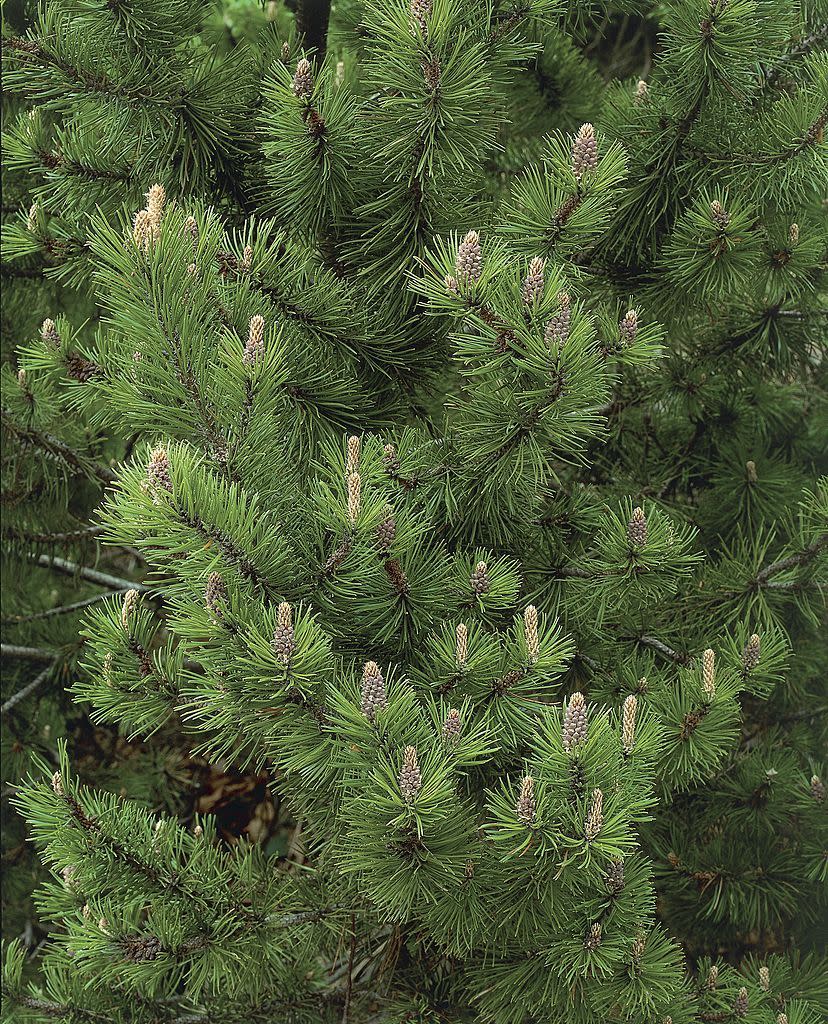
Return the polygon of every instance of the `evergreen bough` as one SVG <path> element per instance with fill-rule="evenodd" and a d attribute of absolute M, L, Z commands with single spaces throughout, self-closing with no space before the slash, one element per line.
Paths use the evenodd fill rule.
<path fill-rule="evenodd" d="M 828 506 L 825 472 L 827 10 L 823 2 L 674 0 L 664 4 L 394 0 L 329 5 L 223 4 L 219 14 L 173 0 L 54 0 L 4 31 L 4 179 L 15 199 L 3 216 L 3 271 L 10 289 L 3 382 L 4 704 L 4 798 L 21 811 L 46 872 L 30 908 L 18 849 L 9 855 L 3 1013 L 6 1020 L 93 1022 L 568 1022 L 815 1024 L 827 1015 L 824 599 Z M 174 789 L 183 750 L 211 765 L 267 774 L 295 840 L 284 855 L 247 840 L 229 844 L 214 815 L 187 813 Z"/>

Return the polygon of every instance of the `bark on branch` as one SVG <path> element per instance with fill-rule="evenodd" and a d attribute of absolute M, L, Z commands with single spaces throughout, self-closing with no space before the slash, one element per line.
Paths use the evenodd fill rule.
<path fill-rule="evenodd" d="M 14 708 L 18 704 L 35 691 L 49 678 L 57 662 L 53 660 L 36 678 L 14 694 L 5 701 L 0 708 L 0 715 L 4 715 Z"/>
<path fill-rule="evenodd" d="M 753 583 L 758 587 L 762 587 L 775 576 L 789 569 L 808 564 L 828 545 L 828 534 L 824 534 L 801 551 L 771 564 L 757 574 Z"/>
<path fill-rule="evenodd" d="M 299 0 L 297 7 L 296 22 L 299 33 L 303 36 L 306 48 L 315 50 L 317 55 L 317 66 L 321 65 L 326 53 L 328 27 L 331 4 L 331 0 Z"/>
<path fill-rule="evenodd" d="M 134 589 L 142 593 L 149 594 L 155 597 L 159 596 L 153 589 L 142 583 L 111 575 L 58 557 L 41 554 L 34 563 L 37 566 L 50 569 L 61 574 L 82 579 L 111 590 L 121 590 Z"/>

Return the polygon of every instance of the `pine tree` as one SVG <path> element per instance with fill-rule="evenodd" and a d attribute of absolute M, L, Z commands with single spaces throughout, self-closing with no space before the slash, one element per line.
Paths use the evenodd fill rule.
<path fill-rule="evenodd" d="M 814 1024 L 827 1015 L 824 577 L 828 542 L 825 303 L 828 70 L 824 5 L 763 0 L 671 0 L 666 4 L 460 3 L 455 0 L 278 4 L 224 3 L 219 14 L 173 0 L 55 0 L 4 33 L 4 173 L 16 190 L 3 224 L 4 270 L 15 290 L 3 376 L 4 642 L 4 796 L 20 813 L 43 866 L 10 869 L 3 1019 L 131 1022 L 416 1021 Z M 225 834 L 214 815 L 185 806 L 195 764 L 265 776 L 294 839 L 282 850 Z M 43 873 L 31 909 L 25 889 L 34 870 Z"/>

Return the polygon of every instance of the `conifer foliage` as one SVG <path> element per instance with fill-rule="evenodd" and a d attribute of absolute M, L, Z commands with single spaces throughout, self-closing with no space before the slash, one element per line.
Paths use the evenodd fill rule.
<path fill-rule="evenodd" d="M 9 920 L 3 974 L 3 1019 L 131 1024 L 202 1022 L 576 1024 L 818 1023 L 827 1016 L 825 577 L 828 538 L 825 182 L 828 178 L 828 7 L 820 0 L 681 0 L 580 4 L 553 0 L 362 0 L 198 5 L 169 0 L 53 0 L 4 26 L 4 176 L 16 199 L 3 218 L 3 273 L 15 295 L 3 367 L 4 803 L 27 830 L 7 858 Z M 237 840 L 194 804 L 171 760 L 267 777 L 289 844 Z"/>

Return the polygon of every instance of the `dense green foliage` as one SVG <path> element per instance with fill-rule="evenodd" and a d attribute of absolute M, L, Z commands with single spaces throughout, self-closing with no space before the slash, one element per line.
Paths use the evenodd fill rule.
<path fill-rule="evenodd" d="M 324 59 L 302 44 L 324 4 L 228 2 L 203 7 L 174 0 L 56 0 L 8 10 L 4 31 L 3 700 L 5 1019 L 72 1022 L 397 1022 L 814 1024 L 828 1016 L 825 576 L 828 537 L 825 182 L 828 178 L 828 5 L 822 0 L 678 0 L 582 4 L 560 0 L 350 0 L 333 8 Z M 204 778 L 267 779 L 274 832 L 220 822 Z"/>

